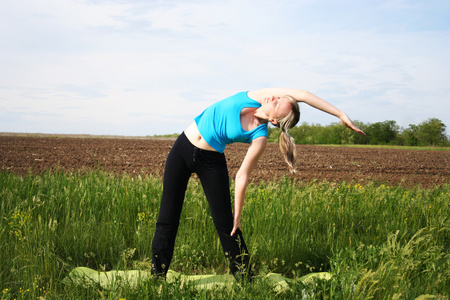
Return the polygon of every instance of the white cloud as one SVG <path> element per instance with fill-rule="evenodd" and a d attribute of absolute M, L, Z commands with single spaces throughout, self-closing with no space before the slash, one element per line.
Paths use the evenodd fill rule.
<path fill-rule="evenodd" d="M 318 94 L 346 111 L 352 118 L 367 122 L 395 120 L 403 125 L 420 122 L 429 117 L 438 117 L 450 127 L 448 96 L 449 60 L 450 41 L 449 6 L 445 1 L 431 1 L 425 5 L 414 1 L 381 1 L 372 3 L 356 1 L 246 1 L 51 1 L 5 1 L 0 6 L 0 38 L 7 43 L 0 49 L 0 116 L 8 116 L 8 121 L 0 122 L 0 131 L 16 131 L 145 135 L 179 132 L 209 104 L 238 91 L 270 86 L 298 87 Z M 301 121 L 327 124 L 336 120 L 332 117 L 304 107 Z"/>

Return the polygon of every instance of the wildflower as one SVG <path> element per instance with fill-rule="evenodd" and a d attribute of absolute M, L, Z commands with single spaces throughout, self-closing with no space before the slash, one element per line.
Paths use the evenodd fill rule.
<path fill-rule="evenodd" d="M 146 216 L 145 212 L 140 212 L 142 213 L 138 213 L 138 222 L 143 221 L 144 221 Z"/>

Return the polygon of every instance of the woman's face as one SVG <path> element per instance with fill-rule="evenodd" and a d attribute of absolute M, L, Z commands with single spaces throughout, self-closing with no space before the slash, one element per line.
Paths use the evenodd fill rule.
<path fill-rule="evenodd" d="M 271 122 L 282 118 L 288 115 L 291 110 L 292 110 L 292 106 L 288 99 L 284 97 L 280 97 L 268 96 L 263 99 L 262 106 L 263 111 Z"/>

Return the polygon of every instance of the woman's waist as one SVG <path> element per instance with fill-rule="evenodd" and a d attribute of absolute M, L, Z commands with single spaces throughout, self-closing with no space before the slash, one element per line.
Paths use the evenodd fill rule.
<path fill-rule="evenodd" d="M 208 144 L 199 131 L 195 122 L 193 122 L 184 132 L 184 133 L 189 141 L 196 147 L 200 149 L 217 152 L 213 147 Z"/>

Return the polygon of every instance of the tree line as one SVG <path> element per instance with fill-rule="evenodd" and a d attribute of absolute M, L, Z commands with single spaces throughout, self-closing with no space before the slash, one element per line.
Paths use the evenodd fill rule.
<path fill-rule="evenodd" d="M 440 120 L 436 118 L 430 118 L 417 125 L 411 124 L 406 128 L 400 127 L 395 121 L 391 120 L 373 123 L 365 123 L 358 121 L 353 122 L 368 135 L 364 136 L 347 129 L 342 123 L 332 123 L 329 125 L 323 126 L 319 124 L 312 124 L 304 123 L 291 129 L 289 132 L 294 139 L 296 144 L 351 144 L 374 145 L 389 145 L 412 146 L 450 146 L 450 138 L 446 133 L 446 125 Z M 278 142 L 281 131 L 279 128 L 269 128 L 269 142 Z"/>

